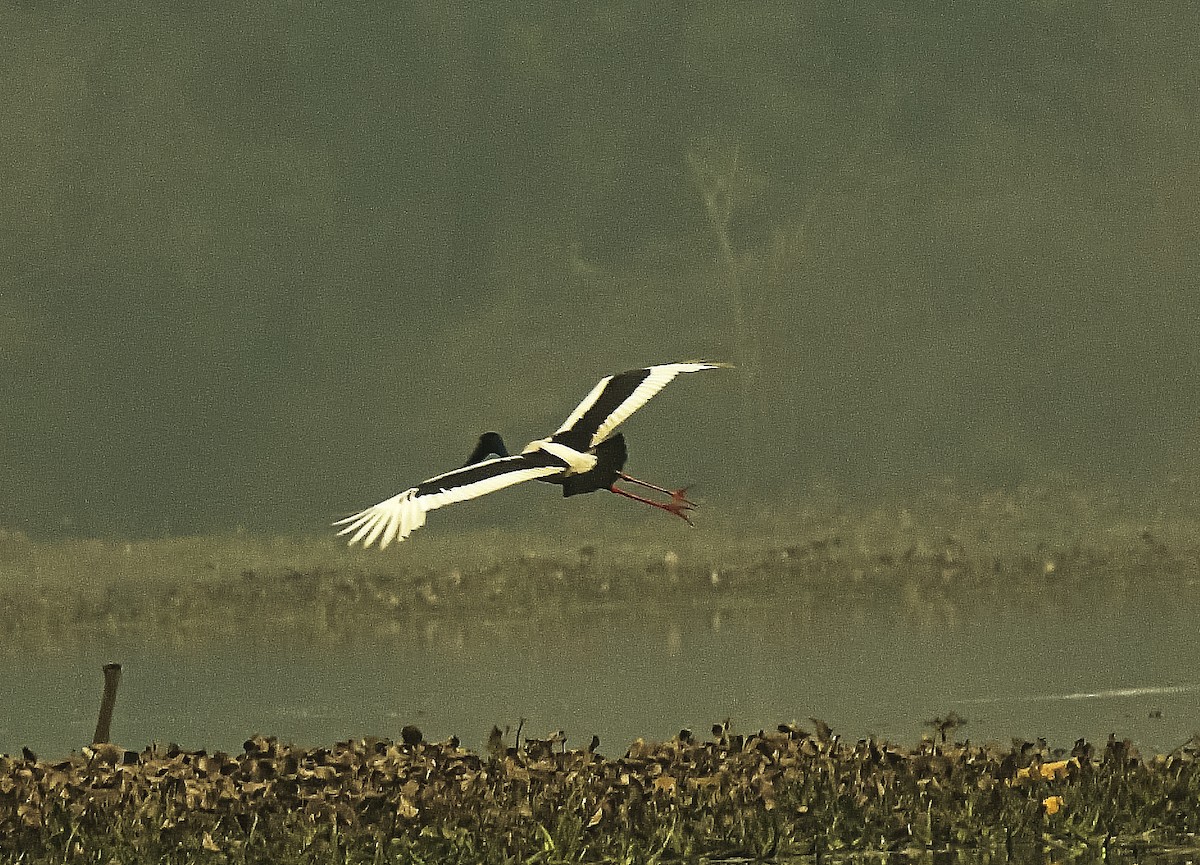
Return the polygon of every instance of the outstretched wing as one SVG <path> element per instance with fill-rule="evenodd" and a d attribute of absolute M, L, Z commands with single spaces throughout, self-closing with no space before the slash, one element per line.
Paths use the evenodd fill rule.
<path fill-rule="evenodd" d="M 349 541 L 351 545 L 361 542 L 365 549 L 378 541 L 383 550 L 394 540 L 401 541 L 426 522 L 426 512 L 451 504 L 475 498 L 523 482 L 562 473 L 567 467 L 564 461 L 546 452 L 537 451 L 531 453 L 486 460 L 441 474 L 358 513 L 333 524 L 346 526 L 338 532 L 339 536 L 353 533 Z"/>
<path fill-rule="evenodd" d="M 597 384 L 556 432 L 553 438 L 570 442 L 581 449 L 591 448 L 608 438 L 618 426 L 680 374 L 730 366 L 729 364 L 693 362 L 665 364 L 627 371 L 605 377 Z"/>

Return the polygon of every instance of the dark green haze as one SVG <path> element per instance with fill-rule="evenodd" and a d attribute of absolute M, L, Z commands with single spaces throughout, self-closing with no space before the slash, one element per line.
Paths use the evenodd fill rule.
<path fill-rule="evenodd" d="M 1012 487 L 1060 470 L 1120 489 L 1145 489 L 1200 473 L 1200 337 L 1200 60 L 1200 4 L 1022 1 L 988 3 L 815 0 L 743 3 L 63 3 L 8 0 L 0 9 L 0 525 L 37 534 L 149 535 L 227 529 L 309 531 L 462 460 L 480 430 L 498 428 L 514 445 L 552 430 L 602 374 L 648 363 L 697 358 L 733 361 L 740 370 L 682 379 L 629 424 L 633 469 L 668 482 L 697 481 L 709 501 L 774 501 L 817 480 L 866 496 L 947 475 L 987 487 Z"/>

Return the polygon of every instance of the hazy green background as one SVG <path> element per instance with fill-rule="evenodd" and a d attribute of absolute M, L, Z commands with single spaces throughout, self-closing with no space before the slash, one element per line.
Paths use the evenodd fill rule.
<path fill-rule="evenodd" d="M 740 372 L 687 379 L 631 424 L 633 468 L 670 481 L 698 481 L 708 501 L 767 500 L 819 478 L 864 496 L 948 474 L 985 486 L 1013 486 L 1058 469 L 1139 491 L 1196 474 L 1200 430 L 1197 253 L 1200 223 L 1200 4 L 1061 2 L 445 3 L 28 3 L 0 3 L 0 524 L 34 533 L 158 534 L 234 527 L 305 531 L 461 460 L 478 430 L 499 428 L 515 442 L 552 430 L 601 374 L 645 363 L 699 357 L 739 362 Z"/>

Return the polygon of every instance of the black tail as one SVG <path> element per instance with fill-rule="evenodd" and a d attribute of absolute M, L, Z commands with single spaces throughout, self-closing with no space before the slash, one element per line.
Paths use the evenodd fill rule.
<path fill-rule="evenodd" d="M 481 435 L 477 444 L 465 463 L 464 467 L 479 463 L 491 456 L 507 457 L 509 454 L 500 435 L 495 432 L 486 432 Z"/>
<path fill-rule="evenodd" d="M 620 475 L 627 458 L 626 445 L 622 434 L 617 434 L 599 444 L 594 450 L 598 460 L 594 468 L 583 474 L 567 476 L 561 480 L 564 497 L 606 489 L 612 486 Z M 559 482 L 557 478 L 553 478 L 554 482 Z"/>

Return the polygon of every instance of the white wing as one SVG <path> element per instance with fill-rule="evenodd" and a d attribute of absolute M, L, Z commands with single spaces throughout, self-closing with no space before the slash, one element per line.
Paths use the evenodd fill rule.
<path fill-rule="evenodd" d="M 333 524 L 346 526 L 338 532 L 339 536 L 354 533 L 349 540 L 350 545 L 361 542 L 366 549 L 379 540 L 380 549 L 386 549 L 394 539 L 399 542 L 425 523 L 427 512 L 451 504 L 479 497 L 498 490 L 530 480 L 562 473 L 566 466 L 551 455 L 539 453 L 491 459 L 441 474 L 358 513 Z"/>
<path fill-rule="evenodd" d="M 723 363 L 690 362 L 658 365 L 608 376 L 601 380 L 584 399 L 557 431 L 556 435 L 567 432 L 588 433 L 590 437 L 587 447 L 593 447 L 608 438 L 619 425 L 645 404 L 680 374 L 731 366 Z"/>

